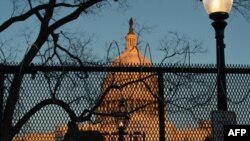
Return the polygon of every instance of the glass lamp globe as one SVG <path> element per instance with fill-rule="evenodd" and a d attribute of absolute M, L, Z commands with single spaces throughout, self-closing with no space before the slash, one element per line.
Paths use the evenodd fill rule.
<path fill-rule="evenodd" d="M 228 14 L 231 10 L 233 4 L 233 0 L 202 0 L 203 2 L 203 6 L 204 4 L 205 9 L 209 15 L 213 14 L 214 13 L 226 13 Z"/>

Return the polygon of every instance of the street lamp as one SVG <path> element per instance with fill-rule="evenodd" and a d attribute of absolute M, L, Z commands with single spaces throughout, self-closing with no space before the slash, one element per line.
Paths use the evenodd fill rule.
<path fill-rule="evenodd" d="M 218 70 L 217 83 L 217 109 L 223 111 L 227 111 L 227 97 L 226 86 L 225 67 L 225 60 L 224 51 L 225 45 L 223 40 L 224 38 L 224 30 L 227 24 L 225 21 L 229 16 L 229 12 L 231 11 L 233 0 L 203 0 L 203 2 L 205 9 L 209 15 L 209 18 L 213 20 L 212 26 L 214 27 L 216 35 L 215 37 L 216 39 L 216 45 L 217 65 Z"/>
<path fill-rule="evenodd" d="M 223 125 L 237 124 L 236 123 L 236 116 L 235 112 L 231 111 L 228 111 L 227 102 L 226 82 L 225 71 L 225 60 L 224 51 L 225 45 L 223 40 L 224 38 L 224 30 L 227 24 L 225 21 L 229 16 L 229 12 L 231 11 L 233 0 L 203 0 L 203 2 L 205 9 L 209 15 L 209 18 L 213 20 L 212 25 L 214 27 L 216 35 L 215 34 L 216 42 L 216 50 L 217 66 L 218 70 L 217 79 L 217 110 L 219 111 L 212 111 L 211 113 L 212 127 L 212 139 L 216 141 L 223 141 Z"/>
<path fill-rule="evenodd" d="M 114 116 L 117 128 L 118 128 L 119 141 L 124 141 L 124 138 L 125 130 L 128 126 L 130 118 L 129 113 L 127 109 L 127 103 L 125 99 L 123 98 L 122 97 L 119 101 L 118 105 L 117 110 L 114 114 Z"/>

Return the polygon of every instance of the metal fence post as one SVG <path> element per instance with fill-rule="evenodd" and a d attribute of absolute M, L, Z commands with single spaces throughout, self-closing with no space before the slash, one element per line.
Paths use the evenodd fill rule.
<path fill-rule="evenodd" d="M 3 67 L 4 67 L 1 63 L 0 65 L 0 124 L 1 122 L 0 127 L 0 137 L 2 137 L 2 131 L 3 133 L 2 128 L 3 130 L 2 126 L 3 122 L 2 123 L 3 118 L 2 120 L 3 116 L 3 105 L 4 91 L 4 74 Z"/>
<path fill-rule="evenodd" d="M 158 102 L 158 106 L 159 122 L 159 141 L 165 141 L 165 124 L 164 120 L 165 122 L 164 102 L 164 87 L 163 76 L 163 72 L 158 72 L 158 95 L 159 93 Z"/>

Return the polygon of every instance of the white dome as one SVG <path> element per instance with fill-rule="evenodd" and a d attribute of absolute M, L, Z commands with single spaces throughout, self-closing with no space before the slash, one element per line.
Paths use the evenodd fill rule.
<path fill-rule="evenodd" d="M 102 103 L 98 108 L 97 111 L 103 113 L 111 113 L 117 111 L 118 102 L 123 97 L 127 102 L 127 107 L 128 111 L 133 111 L 140 107 L 144 107 L 135 111 L 131 116 L 129 127 L 127 129 L 128 131 L 134 129 L 137 131 L 142 131 L 146 133 L 146 130 L 144 122 L 141 118 L 147 116 L 151 118 L 157 118 L 157 98 L 158 88 L 157 77 L 155 73 L 147 72 L 109 72 L 103 81 L 102 86 L 102 91 L 105 97 Z M 132 28 L 133 23 L 130 19 L 130 26 L 129 31 L 126 37 L 126 46 L 123 52 L 117 57 L 113 60 L 112 65 L 114 66 L 118 66 L 131 67 L 129 66 L 138 67 L 149 67 L 152 65 L 151 61 L 142 55 L 136 46 L 137 42 L 137 37 Z M 96 121 L 101 121 L 101 129 L 105 131 L 116 131 L 114 120 L 113 117 L 104 117 L 98 116 Z M 147 104 L 147 106 L 144 105 Z"/>
<path fill-rule="evenodd" d="M 134 48 L 130 50 L 126 48 L 118 57 L 116 57 L 112 63 L 114 66 L 125 65 L 134 65 L 139 66 L 137 65 L 147 66 L 151 66 L 152 63 L 151 62 L 148 58 L 144 57 L 137 48 L 138 47 L 134 47 Z"/>

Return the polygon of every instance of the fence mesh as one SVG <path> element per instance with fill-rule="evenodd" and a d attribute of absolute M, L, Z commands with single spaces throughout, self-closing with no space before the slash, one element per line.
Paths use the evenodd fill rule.
<path fill-rule="evenodd" d="M 124 99 L 126 103 L 126 113 L 129 118 L 127 125 L 124 135 L 126 141 L 154 141 L 159 140 L 160 134 L 160 125 L 164 123 L 164 135 L 167 141 L 203 141 L 207 139 L 211 136 L 211 112 L 216 110 L 217 99 L 217 90 L 216 84 L 217 78 L 216 69 L 212 66 L 200 67 L 202 66 L 186 66 L 193 69 L 187 71 L 179 67 L 175 68 L 154 66 L 150 68 L 127 69 L 130 67 L 123 67 L 119 68 L 107 66 L 102 67 L 92 66 L 68 70 L 57 71 L 53 66 L 49 69 L 45 66 L 38 69 L 29 68 L 31 73 L 25 74 L 22 82 L 19 99 L 15 109 L 15 113 L 13 121 L 13 125 L 17 124 L 29 111 L 35 107 L 40 109 L 27 121 L 12 141 L 31 141 L 35 140 L 48 141 L 62 141 L 69 132 L 69 124 L 72 119 L 67 110 L 67 105 L 75 113 L 77 117 L 84 117 L 91 113 L 91 117 L 76 122 L 79 131 L 79 135 L 83 138 L 88 136 L 84 134 L 88 131 L 97 131 L 101 133 L 105 141 L 118 141 L 118 129 L 121 123 L 117 122 L 119 113 L 119 102 Z M 250 91 L 250 73 L 246 71 L 241 71 L 250 68 L 232 67 L 226 73 L 228 110 L 236 112 L 236 118 L 237 124 L 249 124 L 250 114 L 249 115 L 250 103 L 249 95 Z M 4 100 L 3 105 L 5 105 L 14 74 L 6 71 L 4 82 Z M 163 76 L 163 97 L 159 96 L 159 77 Z M 159 110 L 159 102 L 164 104 L 163 111 Z M 163 113 L 164 121 L 160 122 L 160 117 Z"/>

